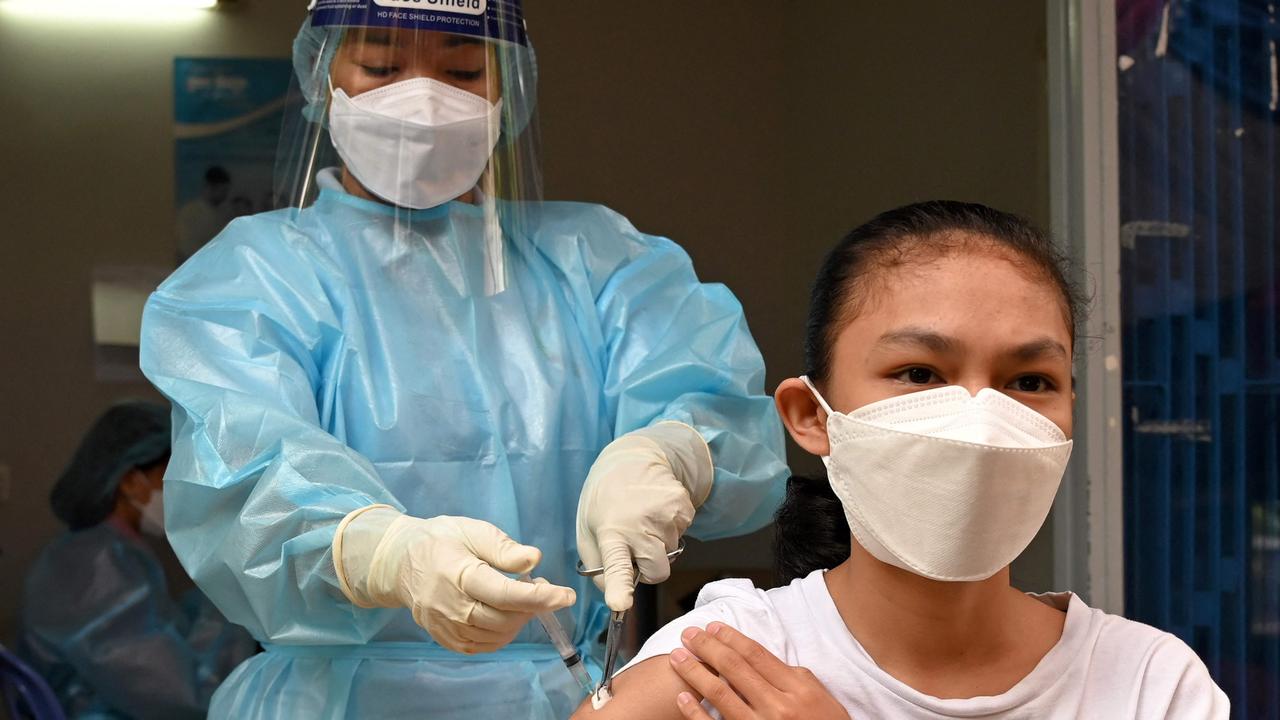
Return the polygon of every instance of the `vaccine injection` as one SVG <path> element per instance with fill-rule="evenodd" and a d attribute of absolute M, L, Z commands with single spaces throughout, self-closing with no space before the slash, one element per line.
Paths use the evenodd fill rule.
<path fill-rule="evenodd" d="M 568 670 L 587 695 L 593 695 L 595 690 L 593 682 L 577 649 L 572 642 L 564 628 L 554 613 L 549 611 L 535 614 L 537 618 L 547 633 Z M 531 576 L 526 573 L 518 577 L 521 582 L 532 582 Z"/>

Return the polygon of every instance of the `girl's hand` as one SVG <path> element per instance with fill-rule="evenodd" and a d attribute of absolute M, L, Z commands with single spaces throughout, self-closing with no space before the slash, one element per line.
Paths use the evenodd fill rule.
<path fill-rule="evenodd" d="M 725 720 L 788 720 L 800 718 L 811 720 L 850 720 L 850 716 L 808 668 L 789 666 L 760 645 L 727 625 L 712 622 L 704 632 L 696 627 L 687 629 L 681 637 L 687 650 L 677 649 L 669 655 L 671 664 L 678 675 L 717 710 Z M 676 700 L 683 717 L 693 720 L 712 720 L 692 694 L 682 691 Z"/>

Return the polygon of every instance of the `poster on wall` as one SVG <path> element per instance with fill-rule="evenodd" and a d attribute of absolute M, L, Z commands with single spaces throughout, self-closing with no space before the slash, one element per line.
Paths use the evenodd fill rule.
<path fill-rule="evenodd" d="M 276 208 L 273 193 L 274 162 L 292 69 L 289 59 L 176 58 L 174 66 L 175 140 L 176 258 L 180 264 L 216 235 L 233 218 Z"/>

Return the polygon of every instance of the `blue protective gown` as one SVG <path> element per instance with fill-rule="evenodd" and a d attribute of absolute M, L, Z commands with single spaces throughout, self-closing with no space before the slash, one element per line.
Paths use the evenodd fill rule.
<path fill-rule="evenodd" d="M 671 241 L 638 233 L 624 218 L 600 206 L 549 202 L 525 207 L 527 232 L 505 238 L 506 290 L 485 297 L 481 209 L 458 201 L 424 211 L 399 210 L 349 195 L 328 182 L 313 206 L 238 219 L 165 282 L 149 300 L 144 314 L 141 362 L 146 376 L 173 401 L 175 438 L 165 486 L 170 540 L 191 575 L 230 618 L 249 627 L 269 650 L 240 667 L 214 698 L 213 718 L 564 718 L 582 698 L 539 626 L 531 622 L 511 646 L 495 654 L 468 657 L 442 649 L 401 609 L 360 609 L 338 590 L 329 544 L 344 515 L 372 503 L 386 503 L 414 516 L 460 515 L 484 520 L 545 553 L 537 574 L 579 592 L 573 614 L 576 640 L 585 648 L 602 627 L 602 595 L 576 572 L 575 512 L 581 486 L 600 449 L 621 434 L 667 419 L 688 422 L 706 437 L 716 462 L 714 489 L 689 532 L 705 540 L 747 532 L 767 524 L 781 497 L 785 472 L 781 426 L 763 388 L 764 368 L 737 301 L 724 286 L 699 284 L 687 255 Z"/>
<path fill-rule="evenodd" d="M 160 561 L 142 539 L 109 521 L 84 530 L 64 533 L 46 547 L 28 573 L 24 589 L 19 652 L 47 679 L 71 720 L 94 718 L 175 720 L 205 717 L 212 693 L 233 668 L 256 650 L 256 645 L 245 629 L 230 625 L 196 589 L 188 592 L 179 604 L 170 598 Z"/>

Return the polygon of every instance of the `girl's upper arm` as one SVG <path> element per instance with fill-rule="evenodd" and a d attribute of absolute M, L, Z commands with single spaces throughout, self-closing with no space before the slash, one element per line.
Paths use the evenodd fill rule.
<path fill-rule="evenodd" d="M 594 710 L 590 699 L 585 700 L 572 716 L 573 720 L 679 720 L 683 717 L 677 707 L 676 698 L 681 691 L 693 691 L 672 669 L 667 655 L 659 655 L 644 661 L 615 676 L 613 686 L 614 698 L 599 710 Z"/>
<path fill-rule="evenodd" d="M 725 623 L 764 645 L 779 657 L 784 653 L 769 640 L 779 632 L 778 622 L 761 591 L 755 589 L 749 580 L 735 579 L 715 582 L 704 587 L 699 596 L 698 607 L 661 628 L 646 641 L 631 664 L 614 677 L 614 699 L 599 711 L 593 710 L 589 700 L 583 703 L 572 717 L 583 720 L 611 720 L 618 718 L 629 720 L 679 720 L 683 718 L 675 702 L 681 691 L 693 692 L 669 664 L 669 653 L 682 646 L 681 634 L 689 627 L 704 628 L 713 621 Z"/>

